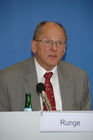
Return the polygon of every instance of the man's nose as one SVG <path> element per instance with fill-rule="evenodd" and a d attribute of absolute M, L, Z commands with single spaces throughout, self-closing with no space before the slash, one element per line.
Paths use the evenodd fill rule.
<path fill-rule="evenodd" d="M 53 42 L 52 48 L 55 52 L 57 49 L 57 47 L 56 42 Z"/>

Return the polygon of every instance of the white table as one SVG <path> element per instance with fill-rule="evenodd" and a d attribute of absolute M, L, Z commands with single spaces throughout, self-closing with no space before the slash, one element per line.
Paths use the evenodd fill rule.
<path fill-rule="evenodd" d="M 93 140 L 93 133 L 91 132 L 40 132 L 40 117 L 41 113 L 39 112 L 0 112 L 0 140 Z"/>

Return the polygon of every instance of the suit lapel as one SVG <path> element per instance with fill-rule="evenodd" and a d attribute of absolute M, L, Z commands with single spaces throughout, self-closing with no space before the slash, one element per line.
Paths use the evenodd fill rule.
<path fill-rule="evenodd" d="M 72 78 L 70 74 L 69 74 L 67 70 L 66 72 L 65 66 L 63 62 L 61 62 L 61 66 L 59 63 L 58 68 L 58 74 L 60 86 L 61 93 L 62 103 L 63 110 L 69 110 L 73 109 L 73 99 L 74 97 L 73 92 L 74 94 L 73 89 Z"/>
<path fill-rule="evenodd" d="M 32 59 L 31 57 L 31 62 L 30 60 L 25 69 L 24 76 L 24 85 L 25 93 L 30 92 L 31 92 L 31 96 L 32 110 L 35 111 L 39 111 L 40 109 L 40 99 L 36 92 L 37 77 L 35 66 L 33 57 Z"/>

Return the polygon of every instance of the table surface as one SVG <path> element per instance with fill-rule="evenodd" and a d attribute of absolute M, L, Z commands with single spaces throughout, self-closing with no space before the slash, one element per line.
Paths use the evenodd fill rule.
<path fill-rule="evenodd" d="M 0 140 L 31 140 L 93 140 L 93 132 L 40 132 L 40 111 L 36 111 L 38 112 L 0 112 Z"/>

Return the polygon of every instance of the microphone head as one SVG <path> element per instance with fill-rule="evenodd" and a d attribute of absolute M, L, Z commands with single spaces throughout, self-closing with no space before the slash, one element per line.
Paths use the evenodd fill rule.
<path fill-rule="evenodd" d="M 42 91 L 45 91 L 45 85 L 43 83 L 39 83 L 36 85 L 36 89 L 37 93 L 41 93 L 42 95 Z"/>

